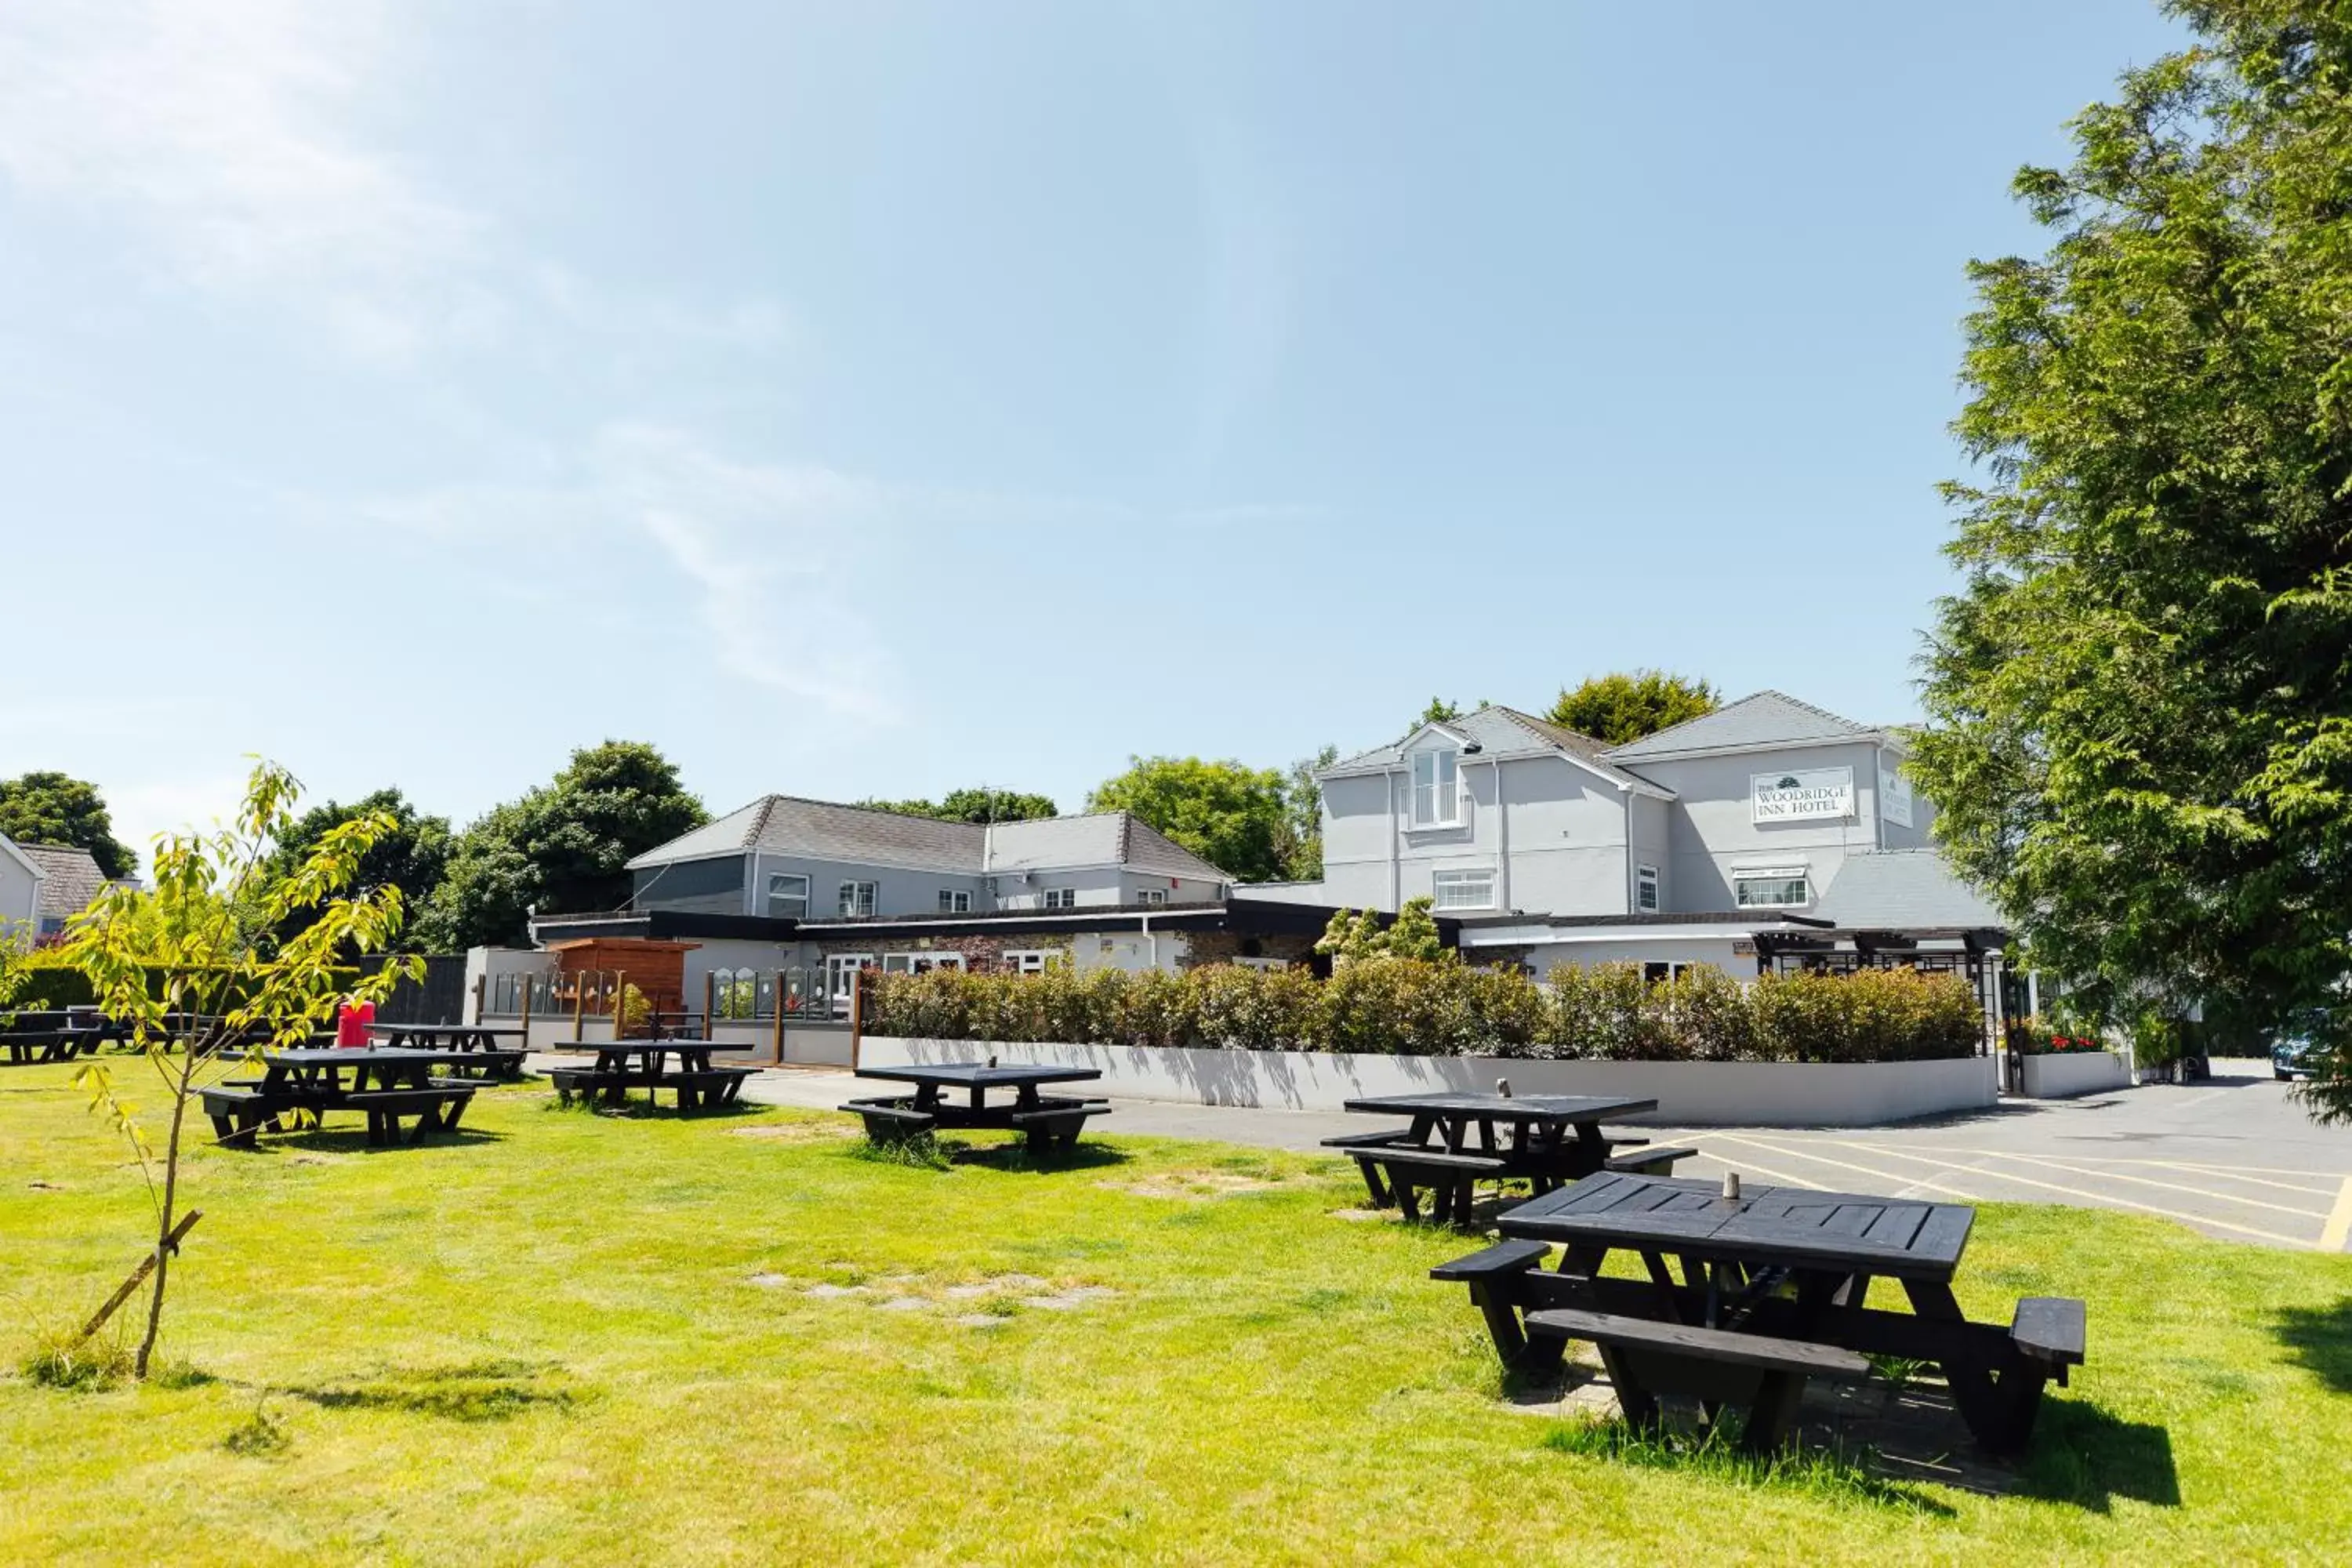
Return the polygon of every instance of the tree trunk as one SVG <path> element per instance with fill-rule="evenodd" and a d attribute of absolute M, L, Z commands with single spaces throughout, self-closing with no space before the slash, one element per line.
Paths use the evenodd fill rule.
<path fill-rule="evenodd" d="M 192 1031 L 184 1047 L 186 1053 L 175 1093 L 170 1134 L 167 1147 L 164 1186 L 157 1235 L 153 1284 L 145 1331 L 134 1360 L 134 1378 L 142 1381 L 147 1377 L 154 1347 L 158 1340 L 167 1283 L 176 1194 L 176 1180 L 185 1112 L 199 1052 L 197 1037 Z"/>

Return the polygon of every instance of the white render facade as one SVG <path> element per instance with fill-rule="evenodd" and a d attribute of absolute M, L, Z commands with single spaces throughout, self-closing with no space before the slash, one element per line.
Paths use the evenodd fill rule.
<path fill-rule="evenodd" d="M 1281 898 L 1392 911 L 1411 898 L 1430 897 L 1436 914 L 1463 921 L 1463 947 L 1521 950 L 1538 973 L 1554 961 L 1700 963 L 1753 972 L 1757 940 L 1862 928 L 1928 933 L 1929 943 L 1998 930 L 1999 915 L 1954 878 L 1930 847 L 1931 805 L 1904 781 L 1902 739 L 1768 690 L 1627 745 L 1612 747 L 1511 710 L 1489 707 L 1338 763 L 1320 773 L 1326 873 L 1320 882 L 1265 890 Z M 1872 875 L 1854 879 L 1854 907 L 1842 910 L 1835 892 L 1850 865 L 1869 857 Z"/>

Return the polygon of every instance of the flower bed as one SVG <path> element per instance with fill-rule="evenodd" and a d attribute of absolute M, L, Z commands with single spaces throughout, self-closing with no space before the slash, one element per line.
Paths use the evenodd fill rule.
<path fill-rule="evenodd" d="M 1956 976 L 1881 969 L 1845 975 L 1764 976 L 1746 986 L 1710 968 L 1689 969 L 1675 983 L 1646 984 L 1635 965 L 1557 968 L 1542 986 L 1518 973 L 1403 958 L 1342 965 L 1326 981 L 1303 973 L 1214 964 L 1180 973 L 1054 970 L 1034 976 L 973 974 L 947 970 L 878 979 L 863 1023 L 868 1035 L 923 1039 L 1549 1060 L 1864 1064 L 1948 1060 L 1976 1057 L 1982 1047 L 1983 1017 L 1973 991 Z"/>

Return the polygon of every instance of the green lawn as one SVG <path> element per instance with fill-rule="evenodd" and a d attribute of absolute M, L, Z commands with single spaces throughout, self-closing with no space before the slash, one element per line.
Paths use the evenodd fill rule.
<path fill-rule="evenodd" d="M 123 1150 L 52 1068 L 0 1069 L 0 1563 L 1041 1561 L 2323 1561 L 2341 1547 L 2352 1483 L 2352 1261 L 2222 1245 L 2154 1221 L 2035 1207 L 1985 1208 L 1959 1285 L 1972 1315 L 2001 1317 L 2021 1292 L 2076 1293 L 2090 1301 L 2091 1365 L 2049 1404 L 2018 1496 L 1909 1485 L 1882 1493 L 1565 1452 L 1560 1424 L 1502 1405 L 1493 1358 L 1463 1293 L 1423 1279 L 1463 1238 L 1333 1215 L 1360 1200 L 1351 1166 L 1218 1146 L 1109 1137 L 1095 1162 L 1045 1173 L 998 1162 L 933 1172 L 854 1158 L 835 1118 L 783 1112 L 616 1118 L 559 1110 L 537 1085 L 478 1097 L 463 1143 L 374 1152 L 343 1131 L 196 1157 L 188 1186 L 205 1214 L 177 1271 L 165 1348 L 181 1371 L 167 1385 L 93 1393 L 41 1386 L 12 1370 L 39 1330 L 87 1312 L 136 1258 L 147 1205 Z"/>

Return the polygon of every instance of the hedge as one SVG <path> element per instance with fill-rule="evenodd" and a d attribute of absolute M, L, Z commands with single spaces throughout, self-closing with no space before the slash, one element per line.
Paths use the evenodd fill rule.
<path fill-rule="evenodd" d="M 1557 967 L 1543 985 L 1517 973 L 1411 959 L 1349 963 L 1321 981 L 1305 972 L 1213 964 L 1179 973 L 1051 970 L 1038 975 L 976 974 L 950 970 L 878 976 L 864 1018 L 866 1033 L 909 1037 L 1382 1054 L 1478 1055 L 1539 1059 L 1874 1062 L 1966 1058 L 1982 1049 L 1983 1016 L 1974 991 L 1959 977 L 1893 968 L 1837 975 L 1765 976 L 1744 985 L 1705 965 L 1685 969 L 1675 982 L 1645 983 L 1638 966 Z"/>

